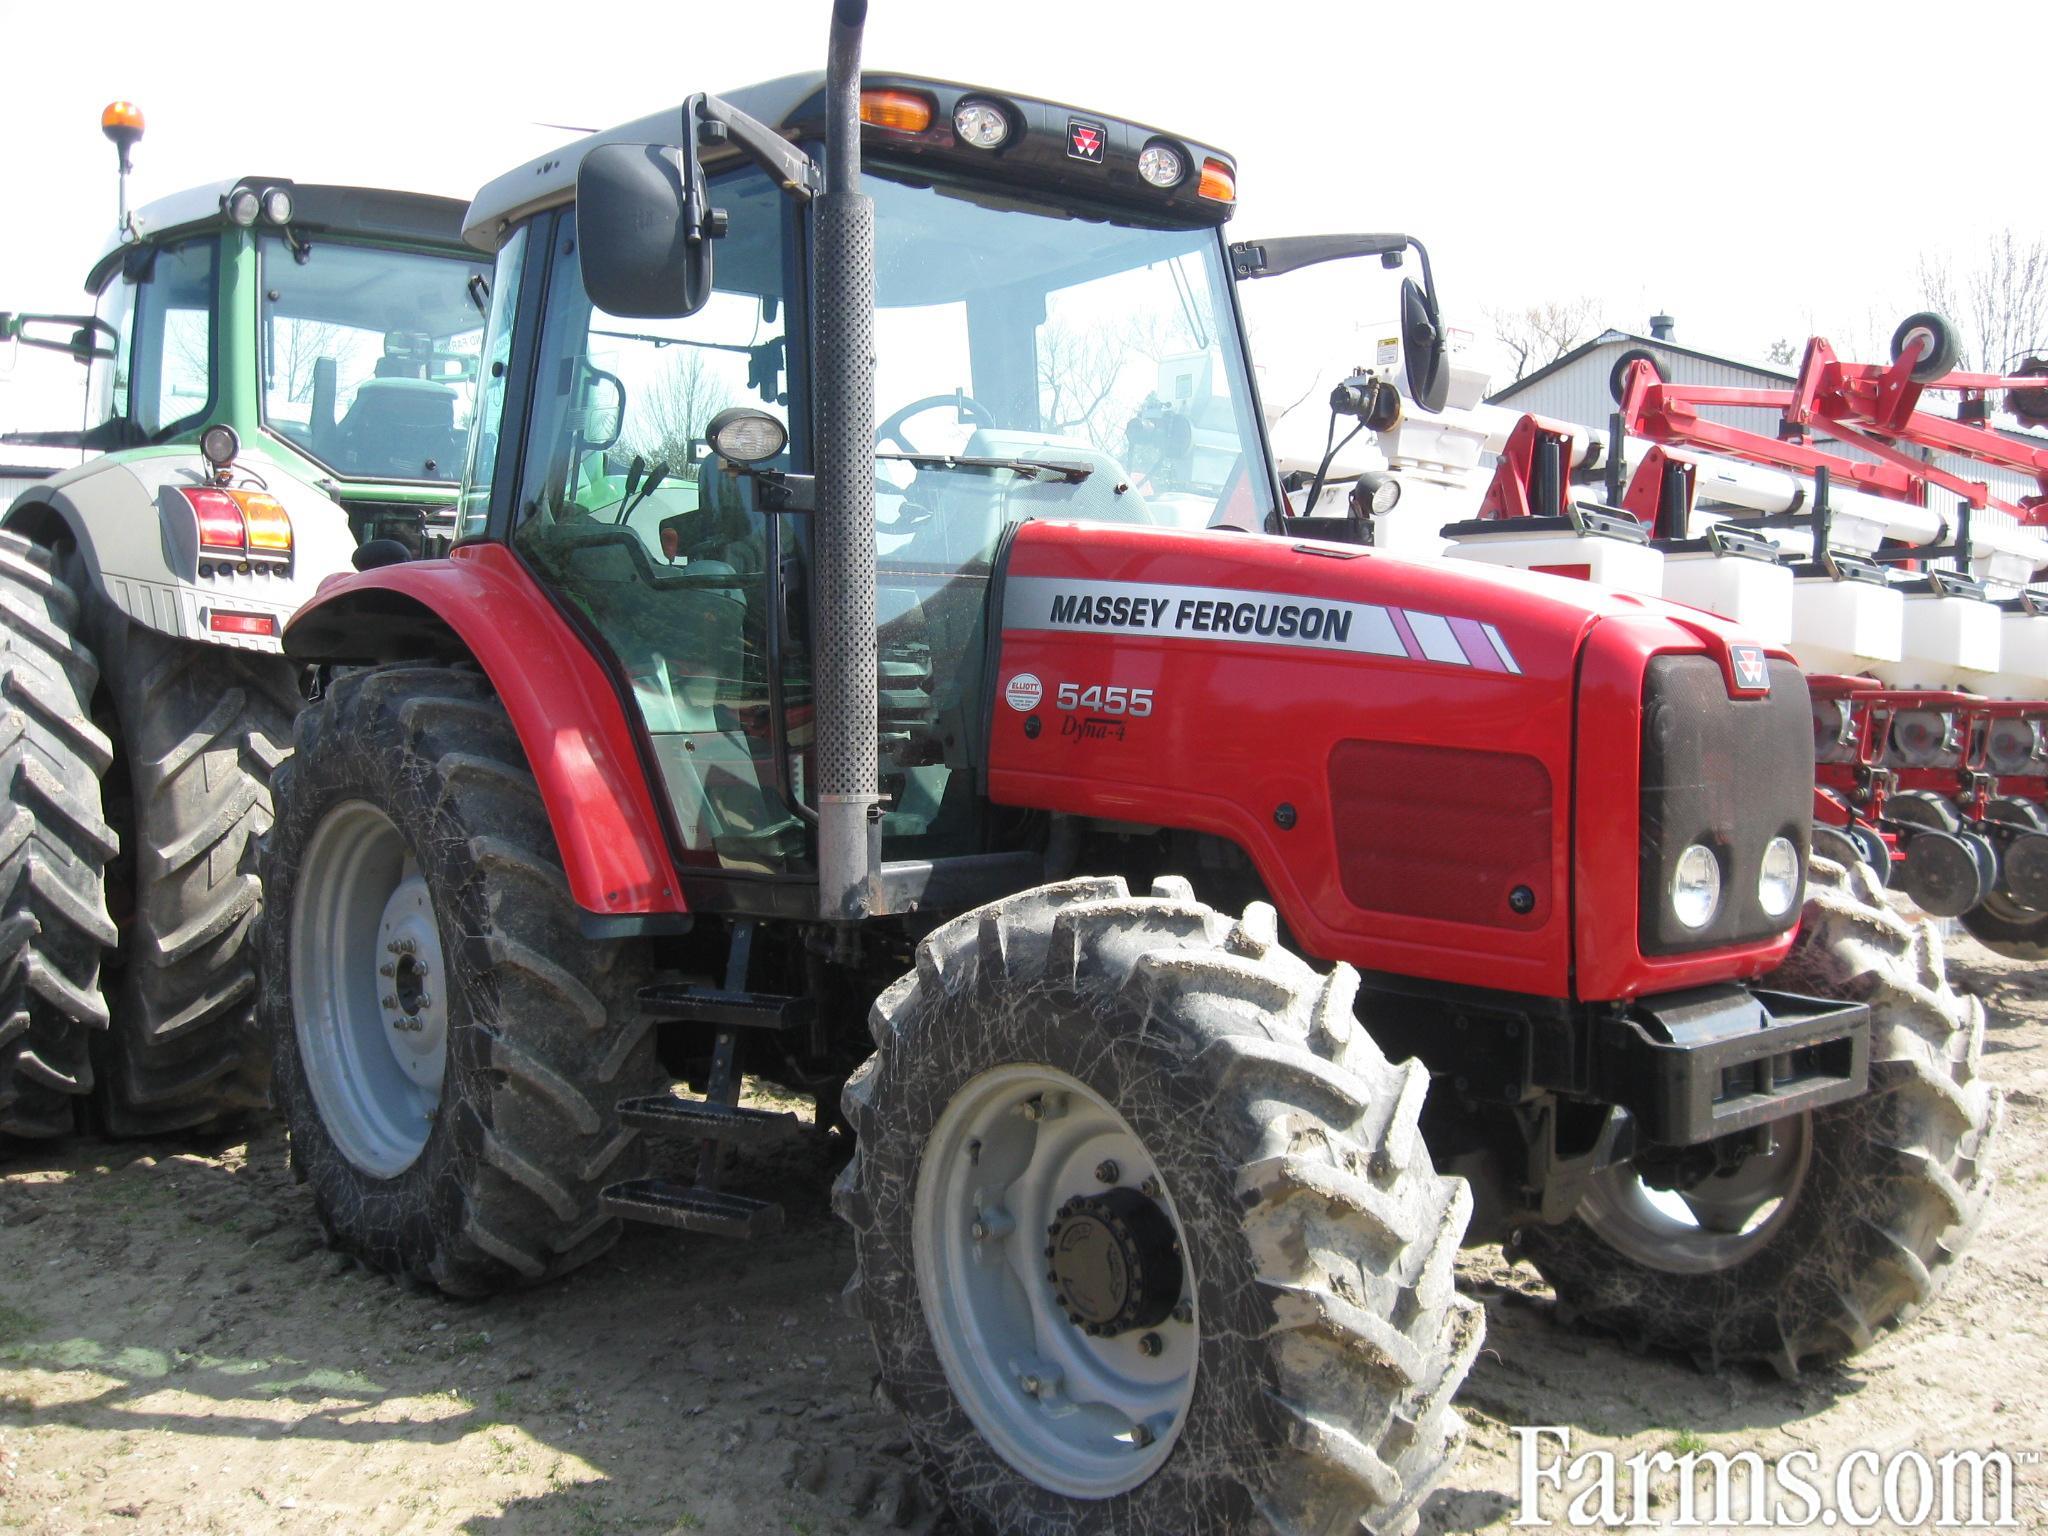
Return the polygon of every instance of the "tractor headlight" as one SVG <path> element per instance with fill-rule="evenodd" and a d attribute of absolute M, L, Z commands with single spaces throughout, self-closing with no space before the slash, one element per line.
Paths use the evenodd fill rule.
<path fill-rule="evenodd" d="M 992 150 L 1001 146 L 1010 136 L 1009 118 L 999 107 L 984 101 L 968 100 L 960 103 L 954 114 L 954 123 L 957 136 L 964 142 L 979 149 Z"/>
<path fill-rule="evenodd" d="M 1683 925 L 1695 930 L 1707 927 L 1718 909 L 1722 880 L 1720 864 L 1712 850 L 1702 844 L 1692 844 L 1683 851 L 1676 863 L 1671 881 L 1670 896 L 1673 912 Z"/>
<path fill-rule="evenodd" d="M 1366 471 L 1359 475 L 1354 492 L 1354 509 L 1375 514 L 1391 512 L 1400 500 L 1402 489 L 1400 481 L 1390 472 Z"/>
<path fill-rule="evenodd" d="M 1186 175 L 1186 165 L 1182 154 L 1173 146 L 1162 141 L 1153 141 L 1142 150 L 1138 162 L 1139 173 L 1146 182 L 1161 189 L 1168 189 L 1178 184 Z"/>
<path fill-rule="evenodd" d="M 1758 889 L 1759 904 L 1770 917 L 1781 917 L 1791 909 L 1798 896 L 1799 878 L 1799 861 L 1796 847 L 1789 839 L 1780 836 L 1772 838 L 1766 846 L 1762 861 Z"/>
<path fill-rule="evenodd" d="M 261 213 L 261 198 L 253 188 L 238 187 L 228 195 L 226 210 L 233 223 L 244 228 L 252 227 L 257 221 Z"/>
<path fill-rule="evenodd" d="M 781 453 L 787 442 L 787 430 L 780 421 L 765 412 L 742 405 L 721 411 L 708 424 L 706 436 L 713 450 L 722 457 L 735 463 L 751 465 L 769 460 Z"/>
<path fill-rule="evenodd" d="M 293 211 L 293 201 L 289 191 L 281 187 L 273 187 L 265 190 L 261 198 L 261 208 L 264 218 L 273 225 L 282 226 L 289 224 Z"/>

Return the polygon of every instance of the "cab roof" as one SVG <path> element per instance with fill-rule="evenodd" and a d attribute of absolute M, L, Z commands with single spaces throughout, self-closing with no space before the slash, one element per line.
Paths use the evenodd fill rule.
<path fill-rule="evenodd" d="M 223 202 L 237 186 L 287 187 L 294 202 L 292 228 L 365 239 L 461 247 L 464 204 L 458 199 L 418 192 L 324 184 L 298 183 L 277 176 L 247 176 L 202 184 L 148 203 L 132 215 L 140 240 L 110 239 L 87 276 L 86 291 L 97 294 L 116 270 L 124 253 L 138 243 L 151 243 L 185 232 L 228 223 Z"/>
<path fill-rule="evenodd" d="M 988 174 L 1027 179 L 1080 193 L 1154 202 L 1163 216 L 1215 224 L 1229 215 L 1229 206 L 1197 202 L 1195 188 L 1203 158 L 1221 160 L 1235 173 L 1234 160 L 1224 152 L 1180 135 L 1115 119 L 1094 110 L 935 78 L 868 70 L 861 75 L 862 88 L 910 89 L 935 98 L 934 129 L 918 134 L 865 127 L 864 150 L 870 156 L 906 156 L 934 163 L 945 160 Z M 478 250 L 495 253 L 515 225 L 536 212 L 573 201 L 578 168 L 590 150 L 608 143 L 677 145 L 686 142 L 681 104 L 573 141 L 491 180 L 478 191 L 463 223 L 463 237 Z M 823 137 L 825 72 L 815 69 L 720 93 L 723 100 L 792 140 Z M 993 154 L 958 147 L 951 129 L 952 104 L 967 96 L 1000 104 L 1022 130 L 1015 141 Z M 1138 182 L 1134 167 L 1140 148 L 1162 138 L 1187 151 L 1192 168 L 1183 185 L 1167 193 Z M 1065 136 L 1076 119 L 1100 127 L 1109 150 L 1100 163 L 1085 166 L 1065 154 Z M 728 163 L 742 152 L 730 145 L 704 147 L 706 166 Z"/>

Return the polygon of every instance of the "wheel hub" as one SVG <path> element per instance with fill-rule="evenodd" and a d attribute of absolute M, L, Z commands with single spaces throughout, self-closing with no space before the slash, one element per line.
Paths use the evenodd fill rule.
<path fill-rule="evenodd" d="M 400 882 L 385 905 L 378 931 L 380 1002 L 387 1043 L 397 1064 L 409 1079 L 423 1089 L 438 1091 L 445 1068 L 447 1028 L 444 970 L 427 887 L 422 876 L 414 874 Z"/>
<path fill-rule="evenodd" d="M 1183 1288 L 1183 1263 L 1172 1220 L 1157 1204 L 1136 1189 L 1118 1188 L 1099 1194 L 1067 1200 L 1048 1229 L 1048 1279 L 1054 1287 L 1054 1301 L 1072 1324 L 1092 1335 L 1113 1337 L 1163 1323 L 1172 1313 Z"/>

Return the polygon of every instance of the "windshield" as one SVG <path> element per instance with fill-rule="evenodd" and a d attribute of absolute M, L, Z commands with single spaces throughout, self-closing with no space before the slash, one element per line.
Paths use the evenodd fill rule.
<path fill-rule="evenodd" d="M 469 283 L 487 269 L 479 259 L 315 240 L 301 258 L 281 235 L 265 235 L 259 244 L 262 276 L 262 407 L 265 426 L 343 476 L 407 481 L 459 479 L 475 396 L 483 320 Z"/>
<path fill-rule="evenodd" d="M 1056 463 L 1090 469 L 1084 477 L 1009 476 L 980 465 L 962 470 L 916 457 L 882 464 L 882 519 L 917 520 L 949 503 L 954 518 L 977 515 L 992 542 L 996 527 L 1025 515 L 1077 517 L 1187 527 L 1260 525 L 1270 500 L 1263 473 L 1252 473 L 1246 453 L 1259 445 L 1215 230 L 1152 227 L 1120 214 L 1059 210 L 979 187 L 916 186 L 876 176 L 864 185 L 877 204 L 877 433 L 881 452 Z"/>

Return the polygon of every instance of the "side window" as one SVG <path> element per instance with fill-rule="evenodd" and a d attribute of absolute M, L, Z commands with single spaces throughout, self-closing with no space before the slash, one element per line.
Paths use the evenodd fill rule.
<path fill-rule="evenodd" d="M 483 343 L 477 404 L 472 420 L 460 504 L 457 539 L 483 534 L 498 457 L 514 318 L 516 314 L 530 226 L 522 225 L 499 251 L 491 288 L 491 307 Z"/>
<path fill-rule="evenodd" d="M 128 413 L 142 432 L 152 437 L 197 424 L 210 406 L 214 373 L 214 313 L 217 284 L 218 242 L 212 237 L 160 249 L 136 291 L 126 390 Z"/>

